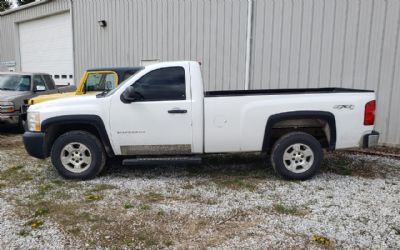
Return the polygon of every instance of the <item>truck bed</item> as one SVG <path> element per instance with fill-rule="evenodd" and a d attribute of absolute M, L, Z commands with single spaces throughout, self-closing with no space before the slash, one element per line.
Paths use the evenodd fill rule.
<path fill-rule="evenodd" d="M 240 90 L 218 91 L 209 91 L 205 92 L 205 97 L 219 97 L 234 96 L 257 95 L 270 95 L 291 94 L 319 94 L 328 93 L 326 94 L 333 93 L 354 93 L 371 92 L 375 92 L 372 90 L 350 89 L 346 88 L 300 88 L 298 89 L 271 89 L 249 90 Z"/>

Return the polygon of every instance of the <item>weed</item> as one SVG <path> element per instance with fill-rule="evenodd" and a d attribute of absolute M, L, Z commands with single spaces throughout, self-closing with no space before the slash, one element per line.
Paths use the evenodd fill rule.
<path fill-rule="evenodd" d="M 150 206 L 146 204 L 142 204 L 140 207 L 141 210 L 149 210 L 152 208 Z"/>
<path fill-rule="evenodd" d="M 311 240 L 324 245 L 330 245 L 334 242 L 332 240 L 324 236 L 318 235 L 313 235 L 311 239 Z"/>
<path fill-rule="evenodd" d="M 19 236 L 25 237 L 30 235 L 30 231 L 26 229 L 21 229 L 18 233 Z"/>
<path fill-rule="evenodd" d="M 101 200 L 103 199 L 103 196 L 99 194 L 89 194 L 85 196 L 85 200 L 88 202 L 91 202 Z"/>
<path fill-rule="evenodd" d="M 173 241 L 171 240 L 164 240 L 164 242 L 163 242 L 165 246 L 169 247 L 173 245 Z"/>
<path fill-rule="evenodd" d="M 125 203 L 123 207 L 126 209 L 134 208 L 133 207 L 133 205 L 129 203 Z"/>
<path fill-rule="evenodd" d="M 36 210 L 34 214 L 34 217 L 41 216 L 49 213 L 49 209 L 46 207 L 42 207 L 37 209 Z"/>
<path fill-rule="evenodd" d="M 37 219 L 33 219 L 29 221 L 25 224 L 31 226 L 31 228 L 35 229 L 40 227 L 40 226 L 44 224 L 44 221 Z"/>
<path fill-rule="evenodd" d="M 40 186 L 39 184 L 38 191 L 39 195 L 44 195 L 49 192 L 52 188 L 53 187 L 49 184 L 41 184 Z"/>

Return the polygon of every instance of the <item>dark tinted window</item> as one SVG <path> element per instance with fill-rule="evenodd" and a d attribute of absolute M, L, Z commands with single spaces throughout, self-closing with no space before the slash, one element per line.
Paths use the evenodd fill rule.
<path fill-rule="evenodd" d="M 43 77 L 47 85 L 48 89 L 54 89 L 55 87 L 54 81 L 53 80 L 50 75 L 43 75 Z"/>
<path fill-rule="evenodd" d="M 35 90 L 37 86 L 42 86 L 46 89 L 47 89 L 46 85 L 42 77 L 38 75 L 35 75 L 33 78 L 33 85 Z"/>
<path fill-rule="evenodd" d="M 185 89 L 185 73 L 184 68 L 180 67 L 169 67 L 155 70 L 150 72 L 139 79 L 136 83 L 132 85 L 135 91 L 142 97 L 144 101 L 155 101 L 178 100 L 186 100 Z"/>

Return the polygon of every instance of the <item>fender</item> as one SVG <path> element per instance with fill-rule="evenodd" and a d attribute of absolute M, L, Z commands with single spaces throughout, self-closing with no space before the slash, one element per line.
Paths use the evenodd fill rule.
<path fill-rule="evenodd" d="M 64 116 L 59 116 L 50 118 L 42 121 L 41 126 L 41 131 L 44 132 L 49 128 L 54 125 L 66 125 L 64 126 L 73 125 L 87 125 L 91 126 L 96 129 L 96 130 L 100 136 L 100 139 L 103 144 L 106 151 L 107 155 L 111 157 L 115 156 L 114 152 L 112 148 L 103 120 L 99 116 L 95 115 L 68 115 Z"/>
<path fill-rule="evenodd" d="M 270 150 L 272 146 L 271 143 L 271 135 L 273 126 L 277 123 L 285 120 L 302 119 L 318 119 L 326 121 L 328 123 L 330 130 L 330 135 L 329 150 L 334 150 L 336 146 L 336 123 L 335 116 L 331 112 L 317 111 L 294 111 L 292 112 L 288 112 L 272 115 L 268 118 L 265 130 L 263 145 L 262 147 L 262 151 L 266 151 Z"/>

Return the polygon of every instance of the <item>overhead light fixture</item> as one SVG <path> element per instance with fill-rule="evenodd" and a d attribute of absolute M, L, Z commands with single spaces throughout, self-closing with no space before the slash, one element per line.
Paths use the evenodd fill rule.
<path fill-rule="evenodd" d="M 104 20 L 99 20 L 98 23 L 100 26 L 100 27 L 104 27 L 103 28 L 107 26 L 107 22 Z"/>

